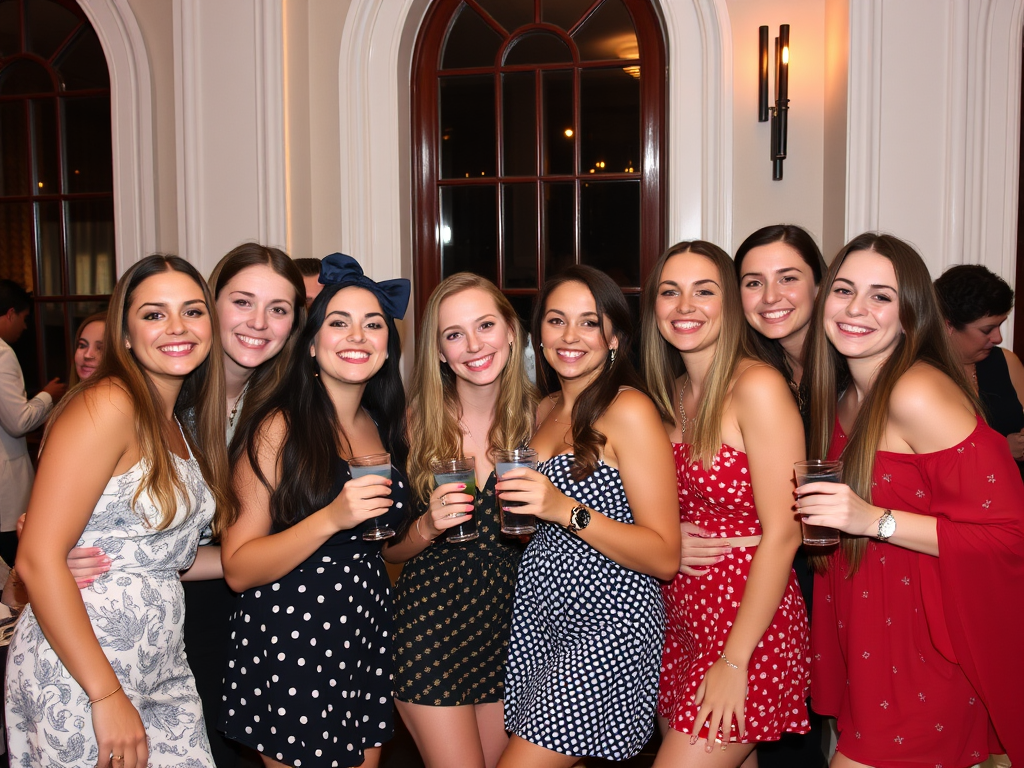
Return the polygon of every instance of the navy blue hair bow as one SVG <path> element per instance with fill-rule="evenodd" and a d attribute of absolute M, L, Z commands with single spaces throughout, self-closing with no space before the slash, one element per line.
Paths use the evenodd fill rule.
<path fill-rule="evenodd" d="M 367 289 L 377 297 L 384 312 L 395 319 L 402 319 L 407 309 L 411 291 L 411 285 L 409 279 L 401 278 L 377 282 L 365 276 L 359 263 L 352 257 L 342 253 L 334 253 L 321 260 L 319 283 L 326 285 L 358 286 Z"/>

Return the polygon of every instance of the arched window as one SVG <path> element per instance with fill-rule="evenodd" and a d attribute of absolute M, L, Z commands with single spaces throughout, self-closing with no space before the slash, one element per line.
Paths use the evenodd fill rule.
<path fill-rule="evenodd" d="M 84 13 L 73 0 L 0 0 L 0 277 L 16 280 L 34 293 L 33 323 L 36 333 L 17 346 L 29 387 L 67 373 L 67 350 L 71 336 L 82 318 L 104 307 L 116 279 L 115 270 L 110 92 L 107 65 L 100 42 Z"/>
<path fill-rule="evenodd" d="M 649 0 L 438 0 L 427 10 L 412 63 L 416 293 L 420 308 L 441 278 L 466 269 L 493 279 L 525 319 L 543 280 L 574 263 L 591 264 L 614 277 L 635 306 L 642 281 L 664 246 L 664 122 L 666 62 L 663 32 Z"/>

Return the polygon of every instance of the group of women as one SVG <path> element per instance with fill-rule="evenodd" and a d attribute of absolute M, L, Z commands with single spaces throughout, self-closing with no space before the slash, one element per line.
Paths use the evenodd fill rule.
<path fill-rule="evenodd" d="M 215 764 L 231 765 L 233 741 L 255 749 L 267 766 L 375 766 L 393 729 L 394 701 L 428 766 L 572 766 L 584 755 L 623 760 L 636 754 L 660 725 L 659 766 L 816 765 L 824 761 L 809 705 L 839 720 L 835 766 L 970 766 L 998 753 L 1024 760 L 1020 611 L 1024 581 L 1024 487 L 1014 459 L 1024 437 L 991 429 L 970 368 L 989 354 L 1006 306 L 945 321 L 922 258 L 895 237 L 867 234 L 848 243 L 827 269 L 807 232 L 783 225 L 757 231 L 734 259 L 710 242 L 681 242 L 661 256 L 643 290 L 638 374 L 632 362 L 634 334 L 626 299 L 609 276 L 582 265 L 548 280 L 537 299 L 530 333 L 538 363 L 536 388 L 525 373 L 526 336 L 508 300 L 486 279 L 463 272 L 441 282 L 423 310 L 407 407 L 396 324 L 408 308 L 408 281 L 375 282 L 347 255 L 327 256 L 307 317 L 302 276 L 281 252 L 249 244 L 227 255 L 206 284 L 189 264 L 173 257 L 149 256 L 125 272 L 112 295 L 100 367 L 68 394 L 48 428 L 17 566 L 32 599 L 18 626 L 7 670 L 7 716 L 12 758 L 24 765 L 203 766 L 213 763 L 207 734 L 224 733 Z M 793 464 L 807 457 L 843 459 L 843 483 L 793 485 Z M 800 519 L 844 532 L 836 549 L 800 555 Z M 474 457 L 476 482 L 435 482 L 433 461 Z M 508 504 L 539 522 L 528 544 L 500 532 Z M 495 452 L 529 446 L 542 461 L 495 476 Z M 388 470 L 354 477 L 350 460 L 385 453 Z M 448 530 L 475 520 L 477 538 L 456 542 Z M 1004 378 L 1019 384 L 1020 362 L 1007 353 Z M 393 587 L 383 562 L 405 563 Z M 373 536 L 378 524 L 397 532 L 383 542 Z"/>

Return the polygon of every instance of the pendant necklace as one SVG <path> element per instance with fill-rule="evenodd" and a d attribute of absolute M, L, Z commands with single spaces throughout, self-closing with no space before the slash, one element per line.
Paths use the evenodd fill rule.
<path fill-rule="evenodd" d="M 680 391 L 678 404 L 681 426 L 681 435 L 685 434 L 687 426 L 687 417 L 683 403 L 684 392 L 689 383 L 689 377 L 688 374 Z"/>
<path fill-rule="evenodd" d="M 249 380 L 247 380 L 242 390 L 235 399 L 233 406 L 228 418 L 229 426 L 233 427 L 240 403 L 248 388 Z"/>

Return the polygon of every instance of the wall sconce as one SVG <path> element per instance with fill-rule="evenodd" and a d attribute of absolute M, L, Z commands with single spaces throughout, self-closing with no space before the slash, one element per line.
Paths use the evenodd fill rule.
<path fill-rule="evenodd" d="M 762 122 L 771 121 L 770 130 L 771 135 L 770 156 L 773 166 L 773 180 L 781 180 L 783 176 L 783 162 L 787 156 L 788 136 L 788 116 L 789 102 L 788 93 L 789 41 L 790 25 L 784 24 L 779 27 L 779 36 L 774 39 L 775 69 L 775 106 L 769 106 L 768 93 L 768 46 L 769 30 L 768 26 L 759 26 L 758 121 Z"/>

